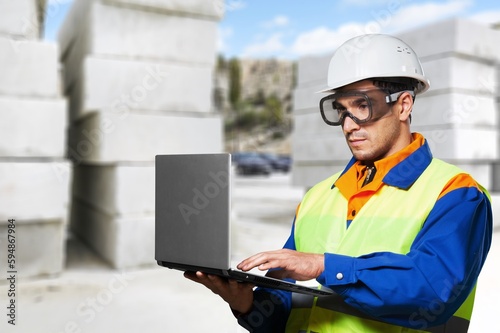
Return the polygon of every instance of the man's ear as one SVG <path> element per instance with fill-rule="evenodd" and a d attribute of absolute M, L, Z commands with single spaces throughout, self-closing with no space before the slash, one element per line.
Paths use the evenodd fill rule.
<path fill-rule="evenodd" d="M 406 92 L 403 92 L 400 96 L 398 100 L 398 104 L 400 107 L 398 111 L 399 111 L 399 117 L 401 121 L 405 121 L 409 119 L 411 119 L 411 114 L 413 107 L 413 97 L 410 93 Z"/>

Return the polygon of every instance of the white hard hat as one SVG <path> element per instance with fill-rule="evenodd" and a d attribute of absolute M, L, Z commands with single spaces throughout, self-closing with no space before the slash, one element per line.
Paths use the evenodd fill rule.
<path fill-rule="evenodd" d="M 401 40 L 393 36 L 378 34 L 370 34 L 355 37 L 347 41 L 336 50 L 330 61 L 328 72 L 328 88 L 320 92 L 331 92 L 346 85 L 359 81 L 372 78 L 412 78 L 418 81 L 415 88 L 415 93 L 419 94 L 424 92 L 429 88 L 430 84 L 429 80 L 425 77 L 421 64 L 416 54 L 411 47 Z"/>

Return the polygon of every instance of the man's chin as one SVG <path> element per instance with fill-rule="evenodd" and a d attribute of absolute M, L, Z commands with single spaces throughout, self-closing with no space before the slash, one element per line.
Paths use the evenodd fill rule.
<path fill-rule="evenodd" d="M 373 154 L 371 154 L 362 150 L 359 150 L 351 149 L 351 152 L 355 159 L 359 161 L 363 161 L 363 162 L 375 160 Z"/>

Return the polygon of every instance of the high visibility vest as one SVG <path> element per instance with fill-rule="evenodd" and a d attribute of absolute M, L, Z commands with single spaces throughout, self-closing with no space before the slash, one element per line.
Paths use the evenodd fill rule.
<path fill-rule="evenodd" d="M 408 253 L 412 244 L 446 184 L 455 176 L 463 171 L 456 167 L 434 158 L 431 163 L 411 187 L 405 190 L 391 186 L 383 186 L 357 213 L 350 226 L 346 229 L 346 222 L 348 202 L 336 187 L 332 188 L 332 184 L 339 178 L 339 173 L 318 184 L 306 193 L 298 211 L 295 222 L 295 242 L 297 251 L 313 253 L 333 253 L 355 257 L 375 252 L 390 252 L 402 254 Z M 421 330 L 415 330 L 378 321 L 345 303 L 340 296 L 315 297 L 292 293 L 292 308 L 287 324 L 286 333 L 308 332 L 331 333 L 364 332 L 369 333 L 416 332 L 427 332 L 460 333 L 467 332 L 472 311 L 475 291 L 475 287 L 466 300 L 450 320 L 444 325 L 429 328 L 424 320 L 420 327 L 417 316 L 414 322 Z"/>

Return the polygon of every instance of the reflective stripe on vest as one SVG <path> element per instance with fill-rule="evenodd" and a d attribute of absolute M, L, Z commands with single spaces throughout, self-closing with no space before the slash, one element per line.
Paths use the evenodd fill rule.
<path fill-rule="evenodd" d="M 356 215 L 348 228 L 346 228 L 347 202 L 338 189 L 331 187 L 340 174 L 335 175 L 313 187 L 304 197 L 299 209 L 295 223 L 295 244 L 298 251 L 314 253 L 334 253 L 356 257 L 369 253 L 387 251 L 403 254 L 408 253 L 412 244 L 445 185 L 456 175 L 463 172 L 459 168 L 434 158 L 431 163 L 413 185 L 405 190 L 390 186 L 383 186 L 378 193 L 369 200 Z M 414 330 L 381 322 L 348 305 L 339 297 L 326 297 L 316 298 L 293 294 L 292 301 L 292 308 L 287 325 L 286 332 L 319 332 L 323 333 L 352 332 L 382 333 L 401 332 L 429 332 L 460 333 L 467 332 L 473 305 L 474 293 L 473 291 L 451 320 L 441 327 L 429 328 L 423 317 L 415 317 L 413 321 L 421 330 Z"/>

